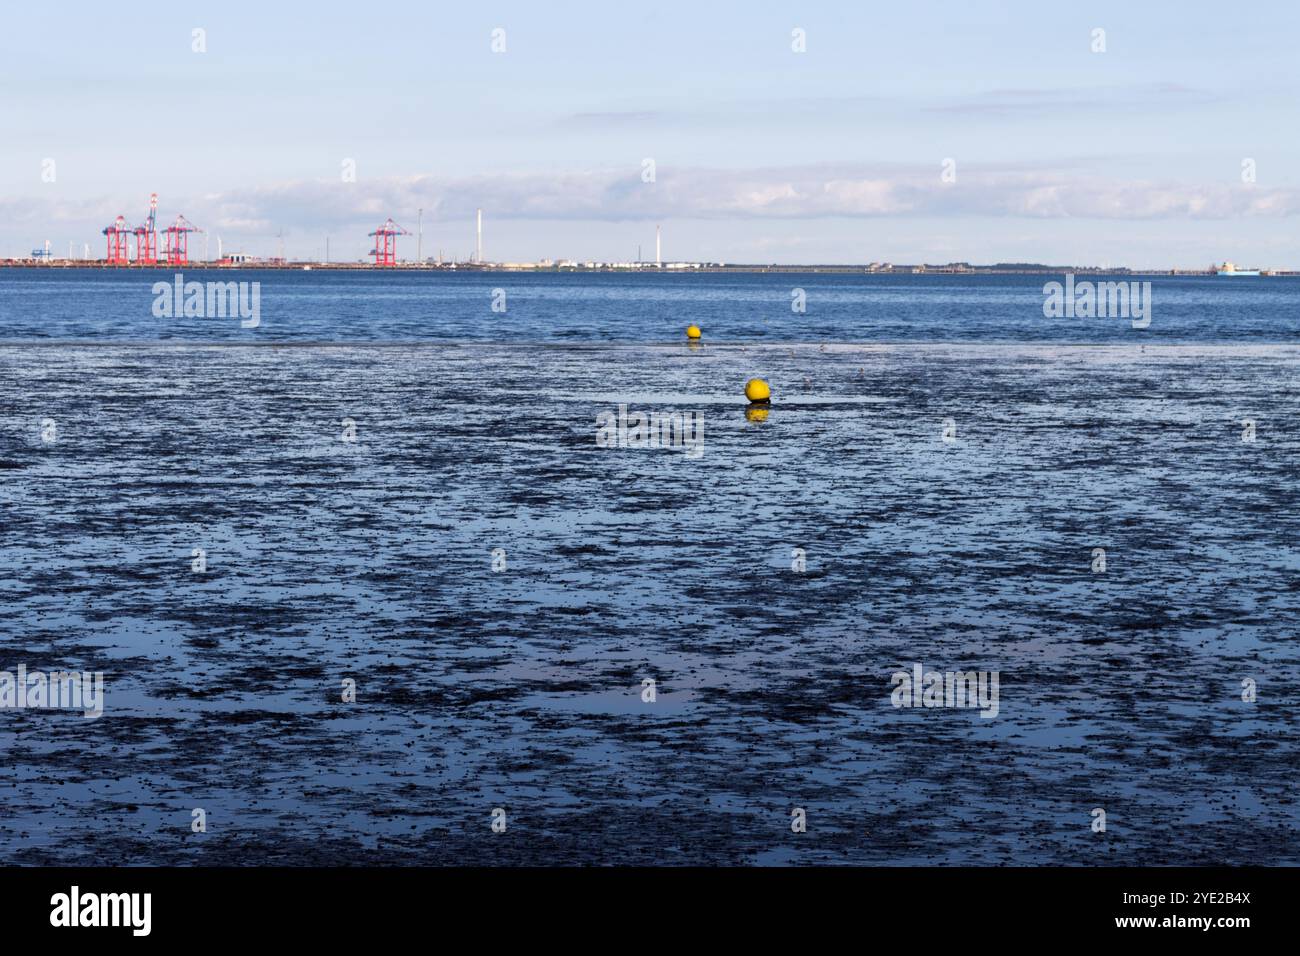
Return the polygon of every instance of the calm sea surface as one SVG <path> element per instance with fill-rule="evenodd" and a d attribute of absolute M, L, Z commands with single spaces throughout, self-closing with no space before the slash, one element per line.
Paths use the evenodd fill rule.
<path fill-rule="evenodd" d="M 169 271 L 0 270 L 0 339 L 111 339 L 129 341 L 183 340 L 377 342 L 414 340 L 581 343 L 678 341 L 691 321 L 703 327 L 707 342 L 1073 342 L 1077 343 L 1300 342 L 1300 278 L 1130 277 L 1126 281 L 1151 281 L 1152 323 L 1138 331 L 1125 319 L 1048 319 L 1043 316 L 1044 284 L 1064 276 L 791 275 L 456 274 L 188 269 L 184 281 L 260 282 L 261 325 L 252 331 L 224 318 L 154 318 L 154 282 L 174 282 Z M 792 312 L 793 291 L 806 293 L 805 313 Z M 502 290 L 504 311 L 492 311 L 495 290 Z"/>
<path fill-rule="evenodd" d="M 0 852 L 8 863 L 1006 863 L 1117 864 L 1300 863 L 1300 735 L 1300 281 L 1153 278 L 1154 321 L 1143 331 L 1120 319 L 1045 320 L 1041 278 L 750 276 L 414 276 L 257 272 L 218 277 L 262 282 L 261 326 L 245 331 L 235 319 L 153 319 L 150 274 L 0 272 L 0 670 L 103 670 L 108 689 L 101 719 L 48 710 L 1 710 Z M 923 669 L 999 672 L 999 712 L 892 706 L 893 673 Z M 617 408 L 702 415 L 702 450 L 597 447 L 596 418 Z M 742 383 L 757 375 L 773 384 L 767 417 L 746 414 Z M 689 320 L 705 327 L 702 347 L 680 341 Z M 792 288 L 807 291 L 807 314 L 790 312 Z M 792 809 L 807 811 L 807 833 L 791 832 Z M 507 832 L 491 832 L 493 808 L 506 811 Z M 506 289 L 507 312 L 490 310 L 495 288 Z M 1094 808 L 1107 811 L 1107 832 L 1092 832 Z M 206 811 L 207 833 L 192 832 L 193 809 Z"/>

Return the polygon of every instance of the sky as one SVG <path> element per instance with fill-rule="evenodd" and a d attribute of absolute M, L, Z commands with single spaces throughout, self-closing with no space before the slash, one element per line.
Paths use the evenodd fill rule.
<path fill-rule="evenodd" d="M 372 241 L 365 235 L 390 217 L 414 233 L 421 227 L 423 256 L 465 259 L 474 251 L 474 209 L 484 209 L 484 256 L 493 261 L 653 259 L 656 225 L 662 225 L 665 261 L 827 263 L 1032 261 L 1136 268 L 1204 267 L 1228 258 L 1246 267 L 1300 268 L 1299 4 L 1262 2 L 1234 8 L 1217 2 L 9 3 L 0 15 L 0 256 L 23 255 L 48 240 L 55 255 L 104 255 L 103 229 L 120 213 L 134 226 L 146 217 L 150 192 L 158 192 L 161 221 L 183 214 L 202 229 L 190 249 L 331 260 L 361 260 Z M 417 236 L 399 239 L 399 257 L 415 258 Z"/>

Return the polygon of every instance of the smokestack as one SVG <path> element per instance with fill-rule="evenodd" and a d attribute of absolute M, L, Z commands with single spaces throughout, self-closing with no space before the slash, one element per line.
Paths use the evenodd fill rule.
<path fill-rule="evenodd" d="M 482 239 L 482 211 L 480 207 L 477 211 L 477 230 L 476 253 L 476 262 L 480 264 L 483 262 Z"/>
<path fill-rule="evenodd" d="M 661 248 L 661 225 L 656 225 L 656 267 L 662 267 Z"/>

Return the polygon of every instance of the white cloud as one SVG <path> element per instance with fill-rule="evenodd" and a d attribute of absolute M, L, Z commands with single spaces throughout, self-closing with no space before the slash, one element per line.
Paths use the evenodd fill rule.
<path fill-rule="evenodd" d="M 218 217 L 251 221 L 349 224 L 402 216 L 420 206 L 438 218 L 467 218 L 480 206 L 495 219 L 638 220 L 665 218 L 721 219 L 928 216 L 967 216 L 1118 219 L 1122 220 L 1293 216 L 1300 211 L 1300 191 L 1227 184 L 1197 184 L 1115 180 L 1078 174 L 962 167 L 955 183 L 941 183 L 938 162 L 933 168 L 817 166 L 744 170 L 659 168 L 656 183 L 643 183 L 637 169 L 499 175 L 452 179 L 417 177 L 351 184 L 297 183 L 216 197 Z"/>
<path fill-rule="evenodd" d="M 417 176 L 355 182 L 301 181 L 162 201 L 164 223 L 180 212 L 210 233 L 251 236 L 331 230 L 365 233 L 390 216 L 411 229 L 416 208 L 424 208 L 426 223 L 471 219 L 479 206 L 495 221 L 511 220 L 628 222 L 676 219 L 734 220 L 914 217 L 1131 220 L 1216 220 L 1290 217 L 1300 213 L 1300 190 L 1227 183 L 1202 184 L 1106 178 L 1071 164 L 1038 171 L 1023 165 L 991 166 L 959 164 L 957 182 L 942 183 L 938 161 L 931 167 L 892 165 L 816 165 L 746 169 L 680 168 L 660 162 L 655 183 L 641 182 L 641 166 L 448 178 Z M 120 211 L 128 213 L 140 204 L 123 198 L 57 201 L 32 198 L 0 200 L 0 213 L 11 231 L 58 222 L 65 232 L 75 225 L 90 240 Z"/>

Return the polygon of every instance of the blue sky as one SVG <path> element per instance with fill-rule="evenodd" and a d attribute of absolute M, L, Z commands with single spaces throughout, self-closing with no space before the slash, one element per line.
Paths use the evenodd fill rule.
<path fill-rule="evenodd" d="M 655 223 L 663 223 L 665 258 L 739 262 L 1004 261 L 1199 267 L 1224 257 L 1249 265 L 1300 268 L 1296 52 L 1300 7 L 1291 4 L 1131 3 L 507 3 L 259 4 L 235 1 L 211 5 L 8 5 L 0 38 L 0 255 L 21 254 L 49 239 L 56 255 L 88 242 L 102 256 L 102 229 L 119 211 L 137 223 L 157 190 L 163 220 L 182 212 L 230 250 L 274 255 L 281 240 L 289 256 L 319 257 L 328 234 L 333 259 L 359 259 L 369 246 L 365 234 L 390 215 L 411 230 L 424 207 L 424 253 L 463 257 L 473 249 L 473 209 L 484 207 L 487 256 L 499 260 L 652 256 Z M 806 30 L 806 53 L 792 51 L 793 29 Z M 1092 53 L 1094 28 L 1105 29 L 1105 53 Z M 193 52 L 193 29 L 205 30 L 206 53 Z M 505 53 L 490 49 L 495 28 L 505 30 Z M 645 158 L 655 161 L 655 182 L 641 181 Z M 944 159 L 955 161 L 955 182 L 941 180 Z M 355 161 L 356 182 L 343 182 L 343 161 Z M 1255 163 L 1255 183 L 1241 180 L 1246 159 Z M 402 240 L 401 255 L 414 256 L 414 238 Z"/>

